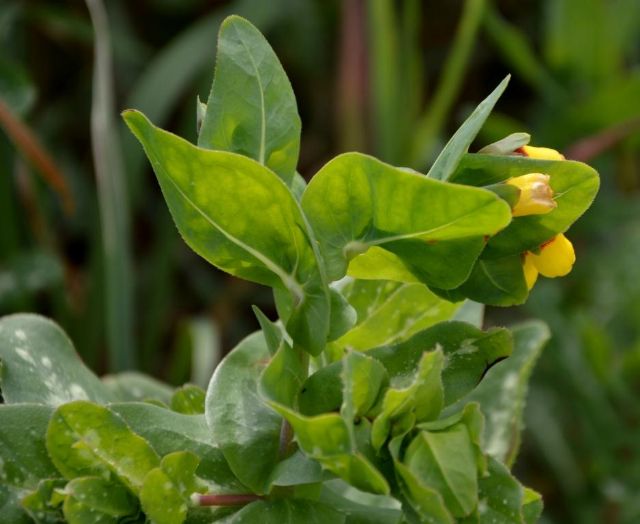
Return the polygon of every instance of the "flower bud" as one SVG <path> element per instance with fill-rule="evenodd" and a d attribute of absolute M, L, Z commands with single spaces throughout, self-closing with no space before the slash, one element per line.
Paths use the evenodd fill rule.
<path fill-rule="evenodd" d="M 549 148 L 529 146 L 530 145 L 525 145 L 513 151 L 516 153 L 530 158 L 546 160 L 565 160 L 565 156 L 553 149 Z"/>
<path fill-rule="evenodd" d="M 559 234 L 541 247 L 540 254 L 530 253 L 533 264 L 540 274 L 546 277 L 553 278 L 567 275 L 570 272 L 575 261 L 575 252 L 572 244 L 563 234 Z"/>
<path fill-rule="evenodd" d="M 548 213 L 557 207 L 557 203 L 553 199 L 553 191 L 549 183 L 550 176 L 540 173 L 532 173 L 521 176 L 514 177 L 506 181 L 507 184 L 517 187 L 520 191 L 520 196 L 512 211 L 513 217 L 542 214 Z"/>

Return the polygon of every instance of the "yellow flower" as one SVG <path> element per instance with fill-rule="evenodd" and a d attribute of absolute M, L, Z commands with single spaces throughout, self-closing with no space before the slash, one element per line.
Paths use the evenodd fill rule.
<path fill-rule="evenodd" d="M 573 245 L 562 233 L 555 237 L 541 246 L 539 254 L 529 252 L 525 253 L 523 268 L 524 274 L 528 289 L 531 289 L 535 283 L 539 274 L 549 278 L 553 278 L 567 275 L 571 270 L 576 259 Z"/>
<path fill-rule="evenodd" d="M 522 155 L 528 157 L 536 159 L 555 160 L 565 160 L 565 156 L 553 149 L 549 148 L 529 146 L 530 145 L 525 145 L 513 151 Z"/>
<path fill-rule="evenodd" d="M 531 290 L 535 284 L 537 280 L 539 273 L 535 266 L 533 262 L 531 253 L 526 253 L 524 257 L 524 262 L 523 267 L 525 279 L 527 286 L 528 290 Z"/>
<path fill-rule="evenodd" d="M 513 217 L 542 214 L 548 213 L 557 207 L 557 203 L 553 199 L 553 191 L 549 183 L 550 176 L 540 173 L 530 173 L 525 175 L 508 179 L 505 183 L 517 187 L 520 191 L 520 197 L 512 211 Z"/>

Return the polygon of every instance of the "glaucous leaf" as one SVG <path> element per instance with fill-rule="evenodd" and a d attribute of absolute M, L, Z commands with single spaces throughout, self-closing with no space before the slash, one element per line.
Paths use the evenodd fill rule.
<path fill-rule="evenodd" d="M 504 465 L 493 458 L 489 456 L 488 474 L 480 477 L 479 482 L 479 501 L 476 513 L 467 519 L 462 520 L 462 523 L 467 524 L 475 523 L 480 524 L 524 524 L 521 508 L 523 503 L 523 488 Z"/>
<path fill-rule="evenodd" d="M 427 174 L 429 178 L 446 181 L 450 179 L 456 170 L 463 156 L 467 151 L 481 129 L 496 103 L 506 88 L 510 78 L 510 74 L 501 82 L 487 98 L 482 101 L 460 127 L 445 146 L 438 156 Z"/>
<path fill-rule="evenodd" d="M 329 330 L 330 307 L 328 290 L 309 228 L 297 202 L 283 182 L 272 172 L 252 159 L 229 152 L 201 149 L 178 137 L 154 126 L 141 112 L 126 111 L 123 118 L 143 145 L 155 172 L 177 227 L 188 245 L 197 253 L 217 267 L 235 276 L 288 291 L 293 308 L 286 328 L 296 343 L 315 355 L 323 349 Z"/>
<path fill-rule="evenodd" d="M 14 523 L 31 522 L 20 503 L 20 499 L 27 491 L 37 489 L 40 479 L 55 478 L 60 476 L 48 456 L 44 441 L 47 427 L 52 410 L 49 406 L 34 404 L 18 404 L 14 405 L 0 405 L 0 484 L 0 522 Z"/>
<path fill-rule="evenodd" d="M 136 495 L 142 486 L 145 475 L 160 463 L 160 458 L 146 440 L 134 433 L 120 417 L 108 408 L 86 401 L 75 401 L 58 407 L 51 417 L 46 434 L 46 448 L 56 468 L 68 479 L 85 476 L 113 474 Z"/>
<path fill-rule="evenodd" d="M 207 487 L 196 476 L 195 472 L 198 467 L 199 459 L 195 454 L 187 451 L 178 451 L 163 457 L 159 467 L 154 468 L 146 476 L 140 494 L 140 502 L 147 517 L 156 524 L 182 524 L 186 517 L 191 495 L 197 492 L 205 492 Z"/>
<path fill-rule="evenodd" d="M 399 524 L 402 514 L 400 504 L 397 500 L 390 496 L 376 495 L 357 490 L 339 479 L 333 479 L 323 483 L 319 501 L 330 506 L 344 514 L 346 518 L 345 524 Z"/>
<path fill-rule="evenodd" d="M 237 16 L 230 16 L 220 26 L 214 79 L 198 140 L 199 147 L 237 153 L 253 158 L 273 171 L 287 184 L 291 185 L 298 159 L 300 144 L 301 123 L 293 90 L 284 70 L 273 50 L 259 30 L 246 20 Z"/>
<path fill-rule="evenodd" d="M 170 386 L 142 373 L 131 371 L 111 375 L 102 376 L 102 380 L 105 385 L 112 393 L 116 402 L 133 401 L 158 401 L 166 405 L 170 404 L 174 389 Z"/>
<path fill-rule="evenodd" d="M 198 476 L 202 477 L 215 484 L 221 492 L 235 492 L 245 489 L 239 482 L 231 471 L 221 451 L 215 445 L 204 415 L 185 415 L 160 407 L 146 403 L 130 402 L 110 405 L 110 409 L 121 417 L 131 428 L 134 432 L 147 440 L 158 453 L 163 456 L 176 451 L 191 451 L 201 459 L 197 472 Z"/>
<path fill-rule="evenodd" d="M 284 460 L 278 463 L 274 470 L 270 481 L 270 485 L 281 486 L 292 486 L 302 484 L 311 484 L 323 481 L 323 475 L 321 465 L 316 461 L 310 458 L 302 452 L 298 450 Z"/>
<path fill-rule="evenodd" d="M 192 384 L 186 384 L 175 391 L 170 402 L 170 406 L 173 411 L 187 415 L 191 415 L 204 414 L 205 408 L 205 400 L 206 392 L 201 388 Z"/>
<path fill-rule="evenodd" d="M 599 178 L 597 172 L 588 165 L 573 161 L 538 160 L 520 156 L 504 156 L 469 154 L 463 157 L 455 173 L 451 178 L 451 182 L 476 186 L 485 186 L 502 182 L 510 178 L 536 172 L 550 175 L 550 184 L 555 194 L 554 198 L 558 207 L 547 214 L 516 217 L 508 227 L 490 239 L 481 257 L 486 258 L 499 258 L 523 253 L 524 251 L 536 249 L 543 243 L 559 233 L 564 232 L 589 208 L 594 199 L 599 187 Z"/>
<path fill-rule="evenodd" d="M 259 376 L 269 363 L 270 356 L 263 333 L 257 332 L 246 338 L 224 358 L 217 368 L 210 382 L 207 393 L 205 411 L 206 419 L 211 431 L 212 439 L 221 450 L 231 469 L 241 482 L 257 493 L 264 493 L 271 473 L 277 462 L 280 443 L 281 418 L 271 409 L 264 404 L 258 393 Z"/>
<path fill-rule="evenodd" d="M 485 426 L 484 439 L 486 452 L 501 462 L 512 464 L 518 451 L 522 426 L 522 413 L 524 408 L 530 375 L 537 360 L 550 335 L 546 325 L 540 322 L 528 322 L 512 329 L 514 344 L 513 355 L 491 368 L 476 389 L 471 392 L 454 405 L 446 409 L 448 414 L 470 401 L 478 401 L 485 416 Z"/>
<path fill-rule="evenodd" d="M 84 364 L 76 353 L 72 343 L 61 329 L 53 322 L 37 315 L 29 314 L 15 314 L 0 319 L 0 387 L 5 402 L 9 404 L 14 403 L 33 402 L 55 406 L 74 400 L 83 399 L 103 403 L 114 400 L 114 396 Z"/>
<path fill-rule="evenodd" d="M 455 288 L 464 281 L 485 244 L 484 236 L 491 236 L 507 226 L 511 220 L 511 207 L 490 191 L 445 183 L 391 166 L 372 157 L 357 153 L 349 153 L 338 156 L 325 165 L 311 180 L 302 198 L 302 205 L 318 240 L 330 280 L 340 279 L 346 274 L 349 261 L 374 245 L 396 254 L 420 281 L 440 288 Z"/>
<path fill-rule="evenodd" d="M 315 501 L 299 499 L 283 499 L 264 501 L 257 501 L 249 504 L 234 514 L 215 522 L 222 524 L 247 524 L 259 522 L 263 524 L 329 524 L 346 524 L 345 515 L 330 506 Z"/>

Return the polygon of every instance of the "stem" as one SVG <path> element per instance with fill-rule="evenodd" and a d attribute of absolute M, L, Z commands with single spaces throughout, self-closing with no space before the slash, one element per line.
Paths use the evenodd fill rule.
<path fill-rule="evenodd" d="M 95 61 L 93 75 L 93 96 L 91 114 L 91 134 L 102 234 L 106 293 L 107 335 L 110 354 L 110 371 L 121 371 L 135 367 L 135 345 L 133 339 L 134 314 L 129 220 L 130 212 L 119 139 L 114 119 L 115 109 L 113 86 L 111 44 L 107 13 L 102 0 L 86 0 L 95 33 Z"/>
<path fill-rule="evenodd" d="M 245 505 L 258 500 L 263 500 L 265 497 L 253 494 L 204 494 L 194 493 L 191 498 L 193 503 L 198 506 L 222 506 L 227 507 Z"/>

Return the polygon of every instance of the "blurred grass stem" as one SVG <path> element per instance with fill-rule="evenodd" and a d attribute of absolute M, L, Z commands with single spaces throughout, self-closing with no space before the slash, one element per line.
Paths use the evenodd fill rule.
<path fill-rule="evenodd" d="M 95 56 L 91 118 L 91 136 L 97 184 L 103 246 L 105 287 L 106 293 L 107 336 L 110 372 L 134 368 L 135 364 L 133 333 L 133 297 L 131 257 L 129 249 L 130 235 L 129 216 L 130 212 L 126 188 L 121 150 L 114 117 L 116 113 L 114 101 L 111 46 L 107 14 L 102 0 L 86 0 L 95 32 Z"/>

